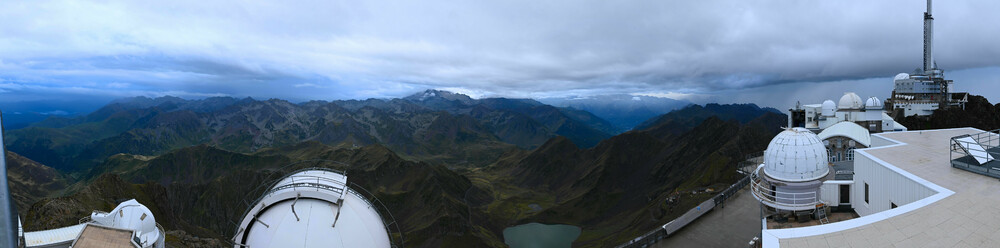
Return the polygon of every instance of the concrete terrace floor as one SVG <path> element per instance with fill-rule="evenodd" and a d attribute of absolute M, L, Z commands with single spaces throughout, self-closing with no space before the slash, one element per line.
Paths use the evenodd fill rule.
<path fill-rule="evenodd" d="M 737 195 L 727 200 L 722 208 L 718 207 L 681 229 L 673 235 L 651 246 L 654 247 L 746 247 L 749 241 L 759 234 L 761 228 L 759 203 L 749 191 L 749 186 L 737 192 Z"/>
<path fill-rule="evenodd" d="M 982 132 L 976 129 L 966 128 L 922 132 L 886 133 L 882 136 L 905 143 L 906 145 L 880 149 L 876 148 L 866 151 L 871 155 L 917 176 L 956 193 L 923 207 L 870 224 L 837 232 L 799 238 L 783 239 L 779 241 L 781 247 L 1000 247 L 1000 183 L 997 179 L 957 169 L 951 167 L 949 160 L 949 141 L 952 136 Z"/>

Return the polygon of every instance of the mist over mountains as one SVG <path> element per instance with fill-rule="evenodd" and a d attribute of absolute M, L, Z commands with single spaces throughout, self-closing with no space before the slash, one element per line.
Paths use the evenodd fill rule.
<path fill-rule="evenodd" d="M 555 106 L 572 108 L 590 112 L 606 120 L 614 125 L 616 129 L 615 134 L 631 130 L 641 123 L 651 118 L 693 104 L 687 101 L 658 97 L 622 94 L 604 95 L 580 97 L 543 98 L 538 101 Z"/>

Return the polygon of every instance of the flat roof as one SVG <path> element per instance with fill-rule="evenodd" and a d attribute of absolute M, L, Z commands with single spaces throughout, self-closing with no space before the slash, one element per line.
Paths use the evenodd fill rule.
<path fill-rule="evenodd" d="M 94 225 L 86 225 L 79 237 L 74 243 L 72 247 L 77 248 L 135 248 L 136 246 L 131 242 L 132 232 L 127 230 L 118 229 Z"/>
<path fill-rule="evenodd" d="M 802 230 L 786 229 L 794 232 L 784 234 L 790 238 L 776 237 L 781 247 L 973 247 L 996 246 L 1000 241 L 1000 211 L 1000 180 L 951 167 L 949 153 L 950 138 L 958 135 L 979 133 L 983 131 L 972 128 L 949 129 L 883 133 L 876 135 L 897 141 L 901 144 L 862 150 L 871 156 L 906 172 L 939 188 L 937 194 L 900 207 L 856 219 L 846 225 L 857 225 L 840 231 L 824 232 L 820 229 Z"/>

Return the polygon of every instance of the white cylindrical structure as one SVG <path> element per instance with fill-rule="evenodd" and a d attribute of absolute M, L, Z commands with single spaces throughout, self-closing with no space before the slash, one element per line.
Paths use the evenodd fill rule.
<path fill-rule="evenodd" d="M 837 107 L 835 103 L 831 100 L 827 100 L 822 103 L 821 115 L 825 117 L 832 117 L 834 116 L 837 109 Z"/>
<path fill-rule="evenodd" d="M 760 165 L 754 174 L 752 189 L 754 196 L 762 203 L 779 210 L 792 211 L 802 211 L 816 208 L 816 204 L 820 203 L 819 191 L 823 181 L 830 171 L 827 158 L 827 150 L 817 135 L 804 128 L 794 128 L 783 131 L 773 138 L 764 154 L 764 164 Z"/>
<path fill-rule="evenodd" d="M 882 121 L 882 114 L 884 109 L 884 105 L 878 98 L 873 96 L 866 100 L 864 108 L 865 114 L 865 121 Z"/>
<path fill-rule="evenodd" d="M 931 75 L 934 68 L 933 63 L 932 49 L 933 47 L 932 43 L 933 41 L 933 17 L 931 12 L 932 8 L 931 0 L 927 0 L 927 12 L 925 12 L 924 21 L 924 63 L 924 71 L 929 75 Z"/>

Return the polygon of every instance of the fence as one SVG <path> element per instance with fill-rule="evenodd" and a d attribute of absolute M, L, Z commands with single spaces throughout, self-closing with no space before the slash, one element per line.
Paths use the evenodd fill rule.
<path fill-rule="evenodd" d="M 656 243 L 666 238 L 718 206 L 722 207 L 725 201 L 736 194 L 736 192 L 747 186 L 751 181 L 750 174 L 743 170 L 744 167 L 762 163 L 763 157 L 763 152 L 757 152 L 747 156 L 745 161 L 738 163 L 738 170 L 743 176 L 742 178 L 712 198 L 703 202 L 696 207 L 689 210 L 684 214 L 662 226 L 654 229 L 638 237 L 615 247 L 620 248 L 646 247 Z"/>
<path fill-rule="evenodd" d="M 1000 178 L 1000 163 L 995 162 L 997 158 L 1000 158 L 1000 130 L 993 130 L 974 134 L 952 137 L 950 141 L 950 156 L 952 167 L 996 178 Z"/>

